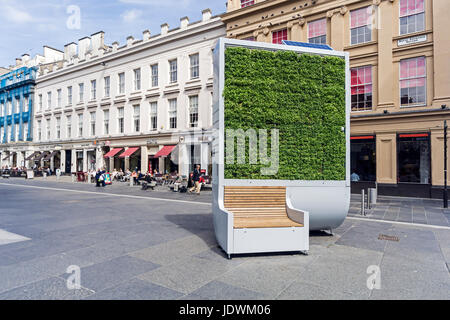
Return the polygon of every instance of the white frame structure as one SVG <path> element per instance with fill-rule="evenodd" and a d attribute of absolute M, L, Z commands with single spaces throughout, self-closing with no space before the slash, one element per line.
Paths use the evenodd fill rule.
<path fill-rule="evenodd" d="M 230 256 L 235 254 L 297 251 L 309 251 L 309 230 L 331 230 L 340 226 L 346 218 L 350 207 L 350 122 L 351 102 L 349 53 L 320 49 L 263 43 L 250 41 L 220 38 L 214 52 L 214 99 L 213 122 L 215 133 L 215 138 L 213 144 L 213 207 L 214 225 L 217 241 L 224 251 Z M 346 179 L 342 181 L 299 181 L 277 180 L 232 180 L 224 178 L 225 138 L 224 103 L 223 94 L 225 82 L 225 51 L 227 47 L 242 47 L 274 51 L 280 50 L 314 54 L 325 56 L 335 56 L 345 59 L 346 65 L 346 124 L 345 128 L 346 142 Z M 224 203 L 224 190 L 226 186 L 281 186 L 286 187 L 286 203 L 288 216 L 295 221 L 301 220 L 305 228 L 272 228 L 250 229 L 234 229 L 234 223 L 233 214 L 226 210 Z"/>

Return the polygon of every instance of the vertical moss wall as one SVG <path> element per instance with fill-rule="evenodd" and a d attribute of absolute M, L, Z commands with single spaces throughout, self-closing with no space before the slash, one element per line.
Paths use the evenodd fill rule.
<path fill-rule="evenodd" d="M 269 166 L 261 163 L 250 164 L 248 157 L 248 145 L 246 154 L 247 158 L 246 164 L 225 164 L 225 179 L 312 180 L 345 180 L 346 168 L 345 164 L 346 154 L 345 134 L 341 129 L 345 124 L 345 60 L 337 57 L 322 57 L 317 55 L 303 54 L 287 51 L 276 52 L 235 47 L 226 48 L 225 59 L 225 88 L 224 92 L 225 110 L 225 129 L 256 129 L 279 130 L 279 170 L 274 176 L 261 175 L 261 168 Z M 271 140 L 269 135 L 268 144 L 269 154 Z"/>

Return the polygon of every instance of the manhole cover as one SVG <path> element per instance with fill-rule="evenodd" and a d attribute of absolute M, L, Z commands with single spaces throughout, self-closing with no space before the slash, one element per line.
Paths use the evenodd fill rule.
<path fill-rule="evenodd" d="M 378 240 L 383 240 L 390 241 L 399 242 L 400 239 L 398 237 L 394 236 L 392 236 L 380 234 L 378 238 Z"/>

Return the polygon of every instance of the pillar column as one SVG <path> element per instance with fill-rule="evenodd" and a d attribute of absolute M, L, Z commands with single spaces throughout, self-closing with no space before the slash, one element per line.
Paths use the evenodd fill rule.
<path fill-rule="evenodd" d="M 114 164 L 114 157 L 110 157 L 109 160 L 109 170 L 112 171 L 113 171 L 115 167 Z"/>
<path fill-rule="evenodd" d="M 77 171 L 77 153 L 75 149 L 72 149 L 71 154 L 72 152 L 71 161 L 71 173 L 76 173 Z"/>
<path fill-rule="evenodd" d="M 66 152 L 65 150 L 61 150 L 60 153 L 60 157 L 61 161 L 60 166 L 61 173 L 63 174 L 65 173 L 66 157 Z"/>
<path fill-rule="evenodd" d="M 378 108 L 385 108 L 394 107 L 394 77 L 392 76 L 394 73 L 393 54 L 392 56 L 393 44 L 392 40 L 394 27 L 393 25 L 394 15 L 394 7 L 392 1 L 381 1 L 378 6 L 379 13 L 377 19 L 379 19 L 377 24 L 378 30 L 377 34 L 378 36 L 378 70 L 383 71 L 378 74 Z"/>
<path fill-rule="evenodd" d="M 431 170 L 432 168 L 431 177 L 433 186 L 444 186 L 444 136 L 443 129 L 431 129 Z M 450 158 L 448 158 L 448 168 L 450 168 Z M 450 186 L 450 175 L 447 182 Z M 448 136 L 448 144 L 450 147 L 450 139 Z"/>
<path fill-rule="evenodd" d="M 149 169 L 148 168 L 149 163 L 148 152 L 148 147 L 146 146 L 141 146 L 141 171 L 144 175 Z"/>
<path fill-rule="evenodd" d="M 179 174 L 182 175 L 188 175 L 189 173 L 189 167 L 190 163 L 189 159 L 191 158 L 189 156 L 188 145 L 184 143 L 178 145 L 178 158 Z"/>
<path fill-rule="evenodd" d="M 383 184 L 397 184 L 397 154 L 396 133 L 376 133 L 376 151 L 377 173 L 377 182 Z"/>
<path fill-rule="evenodd" d="M 55 171 L 54 164 L 54 156 L 52 156 L 50 160 L 50 167 L 51 171 Z"/>
<path fill-rule="evenodd" d="M 88 167 L 87 151 L 85 148 L 83 151 L 83 165 L 82 170 L 83 172 L 87 172 L 89 168 Z"/>
<path fill-rule="evenodd" d="M 290 32 L 290 40 L 300 42 L 307 42 L 307 36 L 306 32 L 305 23 L 306 22 L 304 18 L 300 18 L 300 19 L 292 21 L 289 21 L 287 25 L 288 29 Z"/>
<path fill-rule="evenodd" d="M 209 143 L 202 143 L 201 148 L 201 169 L 205 169 L 206 170 L 206 174 L 209 175 L 210 153 L 210 147 Z"/>
<path fill-rule="evenodd" d="M 330 25 L 330 41 L 331 47 L 335 50 L 340 51 L 344 51 L 345 43 L 346 45 L 345 38 L 346 40 L 345 33 L 346 32 L 345 25 L 345 21 L 344 17 L 348 11 L 347 7 L 343 6 L 345 7 L 338 8 L 327 12 L 327 18 L 331 20 Z"/>
<path fill-rule="evenodd" d="M 105 166 L 103 155 L 102 149 L 100 148 L 96 148 L 95 154 L 96 158 L 96 168 L 94 169 L 98 170 L 104 168 Z"/>
<path fill-rule="evenodd" d="M 128 168 L 128 170 L 133 171 L 130 167 L 130 159 L 129 157 L 125 157 L 124 161 L 125 165 L 125 172 Z M 127 148 L 126 146 L 125 151 L 128 150 L 128 146 Z"/>
<path fill-rule="evenodd" d="M 450 108 L 450 88 L 449 84 L 450 74 L 450 55 L 449 28 L 449 21 L 446 13 L 450 12 L 450 1 L 446 0 L 433 0 L 433 24 L 434 66 L 434 99 L 433 103 L 434 107 L 438 108 L 445 104 Z M 428 7 L 427 10 L 431 10 Z"/>

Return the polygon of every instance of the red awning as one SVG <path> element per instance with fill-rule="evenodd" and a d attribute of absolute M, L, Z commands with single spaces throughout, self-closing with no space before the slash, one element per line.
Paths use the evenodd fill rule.
<path fill-rule="evenodd" d="M 115 148 L 111 150 L 103 157 L 106 158 L 111 158 L 118 154 L 123 148 Z"/>
<path fill-rule="evenodd" d="M 119 156 L 119 158 L 123 158 L 128 157 L 135 153 L 139 148 L 137 147 L 133 147 L 135 148 L 129 148 L 123 153 Z"/>
<path fill-rule="evenodd" d="M 173 151 L 176 146 L 165 146 L 153 157 L 155 158 L 166 157 Z"/>
<path fill-rule="evenodd" d="M 367 140 L 374 139 L 374 136 L 354 136 L 356 137 L 351 137 L 351 140 Z"/>

